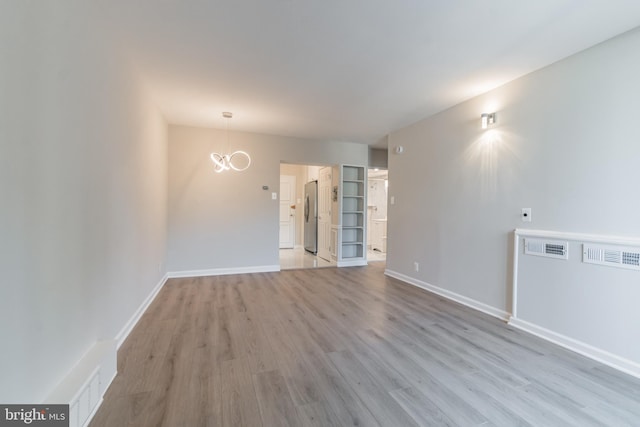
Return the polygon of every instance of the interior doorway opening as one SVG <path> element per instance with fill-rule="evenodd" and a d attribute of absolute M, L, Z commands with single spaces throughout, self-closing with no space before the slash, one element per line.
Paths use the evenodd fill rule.
<path fill-rule="evenodd" d="M 387 220 L 388 186 L 388 170 L 379 168 L 373 168 L 368 170 L 367 207 L 367 259 L 370 261 L 386 261 L 387 243 Z"/>
<path fill-rule="evenodd" d="M 281 163 L 280 168 L 280 229 L 279 252 L 280 266 L 282 270 L 290 269 L 315 268 L 336 266 L 336 262 L 330 255 L 331 214 L 331 165 L 314 165 Z"/>

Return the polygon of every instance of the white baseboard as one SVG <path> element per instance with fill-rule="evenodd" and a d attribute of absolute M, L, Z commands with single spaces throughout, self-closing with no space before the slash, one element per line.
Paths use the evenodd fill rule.
<path fill-rule="evenodd" d="M 423 289 L 464 305 L 492 316 L 504 321 L 508 321 L 511 316 L 507 312 L 467 297 L 450 291 L 430 284 L 411 277 L 394 271 L 386 269 L 384 274 L 386 275 Z"/>
<path fill-rule="evenodd" d="M 336 265 L 338 266 L 336 267 L 344 267 L 363 266 L 367 266 L 368 264 L 367 260 L 366 260 L 358 259 L 360 260 L 344 261 L 337 261 Z"/>
<path fill-rule="evenodd" d="M 162 278 L 147 297 L 142 303 L 134 314 L 125 325 L 120 332 L 116 335 L 117 347 L 118 350 L 122 344 L 123 344 L 127 337 L 150 305 L 170 276 L 166 273 Z"/>
<path fill-rule="evenodd" d="M 266 265 L 264 266 L 253 266 L 245 267 L 223 268 L 199 270 L 176 271 L 167 273 L 169 278 L 177 278 L 196 277 L 241 274 L 251 273 L 272 272 L 276 272 L 280 271 L 280 265 Z"/>
<path fill-rule="evenodd" d="M 597 361 L 627 374 L 640 378 L 640 364 L 574 339 L 520 319 L 512 317 L 506 312 L 464 296 L 452 292 L 391 270 L 385 270 L 385 275 L 389 276 L 439 295 L 485 313 L 506 321 L 512 326 Z"/>
<path fill-rule="evenodd" d="M 521 319 L 512 317 L 509 321 L 509 325 L 539 337 L 604 364 L 633 376 L 640 378 L 640 364 L 616 355 L 582 342 Z"/>

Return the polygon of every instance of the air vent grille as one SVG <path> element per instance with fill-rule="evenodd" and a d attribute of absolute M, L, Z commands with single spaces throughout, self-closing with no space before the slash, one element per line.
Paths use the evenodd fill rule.
<path fill-rule="evenodd" d="M 553 244 L 545 244 L 545 252 L 546 254 L 557 255 L 563 256 L 565 252 L 565 248 L 563 245 Z"/>
<path fill-rule="evenodd" d="M 568 242 L 543 239 L 531 239 L 527 238 L 525 241 L 525 254 L 548 257 L 560 259 L 568 259 Z"/>
<path fill-rule="evenodd" d="M 621 261 L 621 251 L 617 251 L 607 250 L 606 249 L 603 251 L 604 255 L 604 261 L 610 263 L 620 263 Z"/>
<path fill-rule="evenodd" d="M 640 253 L 626 252 L 622 252 L 622 264 L 623 264 L 631 266 L 640 267 Z"/>
<path fill-rule="evenodd" d="M 596 244 L 585 244 L 583 246 L 583 262 L 621 268 L 629 269 L 640 270 L 640 248 L 635 248 L 611 246 Z"/>

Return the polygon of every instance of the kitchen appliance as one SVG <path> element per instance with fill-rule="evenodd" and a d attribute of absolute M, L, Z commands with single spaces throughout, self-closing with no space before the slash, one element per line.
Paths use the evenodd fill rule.
<path fill-rule="evenodd" d="M 304 247 L 306 251 L 316 254 L 317 252 L 317 187 L 318 185 L 316 180 L 305 184 L 304 218 Z"/>

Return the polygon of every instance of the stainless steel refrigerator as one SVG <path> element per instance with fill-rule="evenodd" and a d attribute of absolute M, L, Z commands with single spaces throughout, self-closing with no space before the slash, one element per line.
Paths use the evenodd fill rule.
<path fill-rule="evenodd" d="M 306 251 L 316 254 L 317 252 L 317 181 L 311 181 L 305 185 L 304 217 L 304 246 Z"/>

